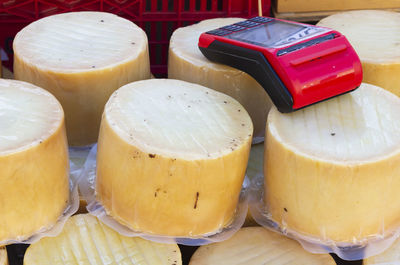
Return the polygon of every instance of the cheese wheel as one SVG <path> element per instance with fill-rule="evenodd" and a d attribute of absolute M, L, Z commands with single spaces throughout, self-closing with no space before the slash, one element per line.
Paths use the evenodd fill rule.
<path fill-rule="evenodd" d="M 363 265 L 398 265 L 400 261 L 400 239 L 397 239 L 390 247 L 383 252 L 375 256 L 373 256 L 363 260 Z"/>
<path fill-rule="evenodd" d="M 266 264 L 271 265 L 296 264 L 297 265 L 334 265 L 336 264 L 330 255 L 326 254 L 312 254 L 307 252 L 296 242 L 290 239 L 261 227 L 247 227 L 241 229 L 229 239 L 225 241 L 203 246 L 197 249 L 191 258 L 189 265 L 213 265 L 217 264 L 232 265 L 246 264 L 247 265 L 262 265 Z"/>
<path fill-rule="evenodd" d="M 363 82 L 373 84 L 381 87 L 399 96 L 400 96 L 400 51 L 399 47 L 400 43 L 400 14 L 395 12 L 372 10 L 362 10 L 360 11 L 352 11 L 335 14 L 321 20 L 318 25 L 335 29 L 344 34 L 356 51 L 362 63 L 363 75 Z"/>
<path fill-rule="evenodd" d="M 375 86 L 363 83 L 358 89 L 353 92 L 290 114 L 280 114 L 275 107 L 271 111 L 268 118 L 264 167 L 265 185 L 265 200 L 268 211 L 273 219 L 284 229 L 289 229 L 304 235 L 339 242 L 355 242 L 370 236 L 384 235 L 400 225 L 400 194 L 398 190 L 400 183 L 400 99 L 391 93 Z"/>
<path fill-rule="evenodd" d="M 268 113 L 272 103 L 268 95 L 258 82 L 246 73 L 231 67 L 209 61 L 200 51 L 198 47 L 198 40 L 201 33 L 220 27 L 242 21 L 244 19 L 236 18 L 220 18 L 216 19 L 204 20 L 197 24 L 177 29 L 172 35 L 170 41 L 168 63 L 168 77 L 195 83 L 205 86 L 226 94 L 234 98 L 243 105 L 250 115 L 254 125 L 254 137 L 264 137 L 265 125 Z"/>
<path fill-rule="evenodd" d="M 251 144 L 253 127 L 250 117 L 241 105 L 231 97 L 199 85 L 173 79 L 152 79 L 132 83 L 122 87 L 113 94 L 106 105 L 102 121 L 98 146 L 96 191 L 97 197 L 109 214 L 121 223 L 136 231 L 144 232 L 149 234 L 187 237 L 217 232 L 231 222 L 236 208 L 245 173 Z"/>
<path fill-rule="evenodd" d="M 118 264 L 163 265 L 167 264 L 182 265 L 181 254 L 177 244 L 162 244 L 148 241 L 141 238 L 131 238 L 122 236 L 115 231 L 104 225 L 95 217 L 88 214 L 80 214 L 72 217 L 67 221 L 62 232 L 56 237 L 43 238 L 38 242 L 30 245 L 26 252 L 24 259 L 24 265 L 85 265 Z"/>
<path fill-rule="evenodd" d="M 16 79 L 26 81 L 42 87 L 54 94 L 61 103 L 65 112 L 68 139 L 70 145 L 87 145 L 97 141 L 100 122 L 104 106 L 112 92 L 123 85 L 134 81 L 150 78 L 148 47 L 146 34 L 137 26 L 131 22 L 110 13 L 96 12 L 72 12 L 47 17 L 32 23 L 19 32 L 16 36 L 13 43 L 14 55 L 14 71 Z"/>
<path fill-rule="evenodd" d="M 13 239 L 18 240 L 26 239 L 40 229 L 50 227 L 55 224 L 64 211 L 69 198 L 68 172 L 69 168 L 67 143 L 64 124 L 64 116 L 62 108 L 58 101 L 48 92 L 36 86 L 23 82 L 12 80 L 0 79 L 0 211 L 0 242 Z"/>
<path fill-rule="evenodd" d="M 2 246 L 4 247 L 0 247 L 0 265 L 9 265 L 7 253 L 6 247 Z"/>

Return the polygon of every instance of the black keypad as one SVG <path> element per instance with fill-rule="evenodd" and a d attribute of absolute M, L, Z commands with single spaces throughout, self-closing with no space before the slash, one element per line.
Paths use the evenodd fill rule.
<path fill-rule="evenodd" d="M 221 29 L 231 31 L 233 32 L 238 31 L 245 29 L 246 28 L 235 24 L 232 25 L 230 25 L 220 28 Z"/>
<path fill-rule="evenodd" d="M 260 25 L 260 23 L 255 22 L 247 20 L 245 21 L 240 22 L 233 24 L 235 25 L 248 28 L 254 27 Z"/>
<path fill-rule="evenodd" d="M 227 35 L 233 32 L 227 30 L 221 29 L 214 29 L 216 30 L 212 30 L 205 33 L 212 35 L 221 36 Z"/>
<path fill-rule="evenodd" d="M 265 23 L 269 22 L 273 20 L 272 18 L 264 17 L 255 17 L 248 20 L 250 21 L 260 23 Z"/>

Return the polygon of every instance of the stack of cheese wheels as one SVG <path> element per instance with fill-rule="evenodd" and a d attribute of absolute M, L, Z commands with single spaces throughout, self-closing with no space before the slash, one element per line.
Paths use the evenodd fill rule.
<path fill-rule="evenodd" d="M 395 12 L 372 10 L 362 10 L 360 11 L 352 11 L 335 14 L 326 18 L 321 20 L 318 25 L 335 29 L 345 35 L 355 49 L 361 60 L 363 69 L 363 80 L 364 82 L 376 85 L 388 90 L 400 97 L 400 26 L 400 14 Z"/>
<path fill-rule="evenodd" d="M 0 247 L 0 265 L 9 265 L 8 260 L 7 251 L 5 247 L 3 246 L 4 247 Z"/>
<path fill-rule="evenodd" d="M 113 94 L 107 103 L 104 111 L 98 145 L 96 191 L 97 197 L 109 214 L 121 223 L 135 230 L 157 235 L 180 236 L 194 236 L 216 232 L 231 222 L 234 215 L 246 169 L 251 144 L 253 127 L 250 117 L 242 106 L 233 98 L 202 86 L 182 81 L 169 79 L 153 79 L 131 83 L 122 87 Z"/>
<path fill-rule="evenodd" d="M 113 230 L 103 224 L 95 217 L 88 214 L 82 214 L 71 217 L 66 223 L 63 230 L 57 237 L 43 238 L 39 242 L 32 244 L 27 250 L 24 259 L 24 265 L 62 265 L 121 264 L 160 265 L 182 265 L 181 254 L 179 248 L 176 244 L 163 244 L 152 242 L 139 238 L 130 238 L 122 236 Z"/>
<path fill-rule="evenodd" d="M 265 182 L 265 201 L 272 218 L 283 228 L 321 239 L 329 239 L 338 242 L 353 242 L 367 237 L 389 233 L 400 226 L 400 194 L 398 189 L 400 182 L 400 99 L 391 93 L 379 87 L 363 83 L 358 89 L 353 92 L 290 114 L 279 113 L 276 108 L 272 109 L 268 117 L 264 168 Z"/>
<path fill-rule="evenodd" d="M 301 265 L 335 265 L 336 263 L 330 255 L 326 254 L 312 254 L 307 252 L 296 242 L 277 233 L 272 232 L 260 227 L 249 227 L 240 229 L 233 237 L 223 242 L 215 243 L 209 245 L 201 246 L 193 255 L 190 261 L 189 265 L 214 265 L 218 264 L 231 265 L 237 265 L 241 264 L 252 265 L 265 265 L 263 264 L 274 265 L 292 264 Z"/>
<path fill-rule="evenodd" d="M 10 239 L 24 239 L 29 237 L 38 230 L 54 225 L 63 212 L 68 202 L 69 196 L 68 171 L 69 167 L 67 143 L 64 124 L 64 116 L 62 108 L 58 101 L 48 92 L 36 86 L 23 82 L 11 80 L 0 79 L 0 202 L 0 242 Z"/>
<path fill-rule="evenodd" d="M 381 254 L 364 259 L 363 264 L 364 265 L 398 265 L 400 261 L 400 239 L 397 239 L 389 248 L 382 253 Z"/>
<path fill-rule="evenodd" d="M 150 78 L 150 72 L 147 37 L 141 29 L 131 22 L 110 13 L 94 12 L 72 12 L 43 18 L 29 25 L 17 34 L 13 44 L 14 52 L 14 73 L 16 79 L 29 82 L 44 88 L 54 94 L 61 103 L 65 112 L 68 139 L 70 145 L 87 145 L 97 141 L 101 116 L 104 106 L 112 92 L 121 86 L 130 82 Z"/>
<path fill-rule="evenodd" d="M 271 100 L 263 88 L 249 75 L 241 71 L 231 67 L 209 61 L 200 51 L 198 47 L 198 40 L 201 33 L 220 27 L 242 21 L 244 19 L 236 18 L 220 18 L 216 19 L 204 20 L 197 24 L 177 29 L 171 37 L 169 49 L 168 66 L 168 77 L 195 83 L 205 86 L 226 94 L 234 98 L 243 105 L 250 115 L 254 125 L 254 137 L 264 137 L 265 124 L 269 110 L 272 104 Z"/>

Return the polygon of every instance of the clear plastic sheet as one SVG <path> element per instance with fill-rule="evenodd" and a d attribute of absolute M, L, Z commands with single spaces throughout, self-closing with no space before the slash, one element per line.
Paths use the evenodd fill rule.
<path fill-rule="evenodd" d="M 0 245 L 19 244 L 19 243 L 24 244 L 30 244 L 34 243 L 38 241 L 44 237 L 54 237 L 58 235 L 62 230 L 67 219 L 74 214 L 77 210 L 79 206 L 79 202 L 78 187 L 77 182 L 70 178 L 69 181 L 70 192 L 69 193 L 69 200 L 67 205 L 62 214 L 54 225 L 50 227 L 44 227 L 36 232 L 28 238 L 24 237 L 17 238 L 3 241 L 0 242 Z"/>
<path fill-rule="evenodd" d="M 133 230 L 119 223 L 106 213 L 106 211 L 102 205 L 96 200 L 95 192 L 96 170 L 96 163 L 97 145 L 95 145 L 90 152 L 78 181 L 79 189 L 82 195 L 87 202 L 87 208 L 88 212 L 100 219 L 104 223 L 124 236 L 133 237 L 140 237 L 149 240 L 161 243 L 176 243 L 185 245 L 196 246 L 222 241 L 226 240 L 242 227 L 245 220 L 248 208 L 248 200 L 247 191 L 250 183 L 246 177 L 240 195 L 238 204 L 232 222 L 226 227 L 220 231 L 215 232 L 197 237 L 190 238 L 186 237 L 176 237 L 152 235 Z"/>
<path fill-rule="evenodd" d="M 257 137 L 253 137 L 252 144 L 254 145 L 259 144 L 264 142 L 264 137 L 259 136 Z"/>
<path fill-rule="evenodd" d="M 338 242 L 331 240 L 319 238 L 303 234 L 284 227 L 280 227 L 278 223 L 273 220 L 266 209 L 263 199 L 264 187 L 264 179 L 263 174 L 258 174 L 251 181 L 249 189 L 249 208 L 252 216 L 258 224 L 273 231 L 280 233 L 293 239 L 299 242 L 306 251 L 317 254 L 334 253 L 341 258 L 345 260 L 359 260 L 376 255 L 384 251 L 391 246 L 396 239 L 400 236 L 400 229 L 391 232 L 385 231 L 386 235 L 378 235 L 369 237 L 362 240 L 356 241 L 350 243 Z"/>
<path fill-rule="evenodd" d="M 76 147 L 69 147 L 70 168 L 70 176 L 73 180 L 73 181 L 77 182 L 78 178 L 80 175 L 86 160 L 93 145 L 88 145 L 90 146 Z"/>

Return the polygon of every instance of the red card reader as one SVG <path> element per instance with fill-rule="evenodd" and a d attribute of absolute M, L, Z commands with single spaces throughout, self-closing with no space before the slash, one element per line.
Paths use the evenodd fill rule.
<path fill-rule="evenodd" d="M 338 32 L 331 29 L 305 24 L 266 17 L 255 17 L 250 19 L 203 33 L 199 39 L 199 47 L 201 51 L 209 60 L 228 65 L 246 72 L 258 81 L 266 91 L 280 112 L 287 113 L 303 108 L 310 105 L 351 91 L 360 86 L 362 79 L 362 72 L 361 63 L 358 56 L 346 38 Z"/>

